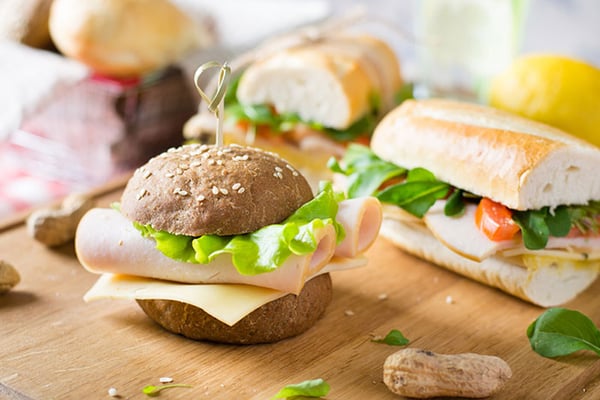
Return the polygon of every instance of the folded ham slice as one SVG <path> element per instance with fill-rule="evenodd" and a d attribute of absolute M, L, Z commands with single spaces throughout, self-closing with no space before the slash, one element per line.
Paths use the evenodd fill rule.
<path fill-rule="evenodd" d="M 132 223 L 116 210 L 96 208 L 88 212 L 79 223 L 75 243 L 77 255 L 82 265 L 91 272 L 102 273 L 124 274 L 187 283 L 228 283 L 245 284 L 275 289 L 283 292 L 299 294 L 306 280 L 320 273 L 330 272 L 333 258 L 353 257 L 365 251 L 377 236 L 381 222 L 381 210 L 378 200 L 370 198 L 341 201 L 337 219 L 344 228 L 347 236 L 336 249 L 335 232 L 332 226 L 327 226 L 318 232 L 318 246 L 314 253 L 302 256 L 291 255 L 282 266 L 272 272 L 249 276 L 239 274 L 232 263 L 229 254 L 221 255 L 208 264 L 195 264 L 182 262 L 169 258 L 156 249 L 154 240 L 142 236 Z"/>

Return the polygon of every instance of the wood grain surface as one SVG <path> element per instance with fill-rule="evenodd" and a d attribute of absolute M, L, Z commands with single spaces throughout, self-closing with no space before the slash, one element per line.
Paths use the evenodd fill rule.
<path fill-rule="evenodd" d="M 382 369 L 385 358 L 400 348 L 372 342 L 373 336 L 382 336 L 392 329 L 399 329 L 410 341 L 409 345 L 442 353 L 472 352 L 500 356 L 512 367 L 513 377 L 493 399 L 600 399 L 600 357 L 584 352 L 554 360 L 544 358 L 531 351 L 525 329 L 544 310 L 405 254 L 380 238 L 369 252 L 369 265 L 361 269 L 333 273 L 334 298 L 323 318 L 306 334 L 271 345 L 235 346 L 192 341 L 166 332 L 147 318 L 134 302 L 110 300 L 84 303 L 82 297 L 98 277 L 79 266 L 71 244 L 57 249 L 49 249 L 29 238 L 22 222 L 12 221 L 0 229 L 0 257 L 14 265 L 23 279 L 16 288 L 0 298 L 0 399 L 109 399 L 108 389 L 114 387 L 122 399 L 147 399 L 141 391 L 146 385 L 158 385 L 160 377 L 172 377 L 175 382 L 189 384 L 192 388 L 174 388 L 159 394 L 163 399 L 269 399 L 284 385 L 322 377 L 332 386 L 327 399 L 397 399 L 382 382 Z M 582 311 L 596 322 L 600 321 L 600 281 L 566 307 Z M 120 195 L 113 185 L 100 191 L 99 205 L 107 205 Z"/>

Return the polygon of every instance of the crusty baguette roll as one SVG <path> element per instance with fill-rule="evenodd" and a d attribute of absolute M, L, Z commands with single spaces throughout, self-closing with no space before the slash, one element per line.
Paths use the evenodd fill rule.
<path fill-rule="evenodd" d="M 397 104 L 397 96 L 403 84 L 399 59 L 393 49 L 380 38 L 364 33 L 351 32 L 347 29 L 332 29 L 318 26 L 303 29 L 264 43 L 232 61 L 232 68 L 239 80 L 230 93 L 225 104 L 225 121 L 224 128 L 225 142 L 254 146 L 278 153 L 288 160 L 306 176 L 315 191 L 320 180 L 332 178 L 326 165 L 330 156 L 342 156 L 349 142 L 368 142 L 374 127 L 381 117 Z M 216 123 L 213 115 L 203 106 L 186 124 L 183 129 L 184 137 L 204 143 L 212 143 Z"/>
<path fill-rule="evenodd" d="M 600 200 L 600 176 L 597 171 L 600 161 L 600 149 L 554 128 L 502 111 L 479 105 L 439 99 L 407 100 L 383 118 L 372 136 L 371 150 L 380 158 L 406 169 L 423 168 L 432 173 L 436 179 L 475 196 L 463 199 L 464 211 L 452 217 L 444 214 L 445 199 L 440 199 L 419 218 L 391 203 L 385 205 L 381 235 L 408 252 L 463 275 L 544 307 L 556 306 L 571 300 L 593 283 L 600 271 L 600 237 L 594 235 L 593 225 L 598 218 L 596 202 Z M 481 198 L 487 198 L 507 209 L 512 219 L 516 212 L 539 212 L 547 207 L 551 213 L 559 206 L 585 207 L 593 231 L 587 233 L 574 225 L 577 217 L 568 216 L 571 230 L 557 236 L 546 233 L 547 244 L 537 247 L 525 244 L 522 225 L 511 238 L 494 239 L 486 235 L 477 224 L 476 210 Z"/>
<path fill-rule="evenodd" d="M 168 0 L 54 0 L 50 11 L 49 26 L 51 36 L 55 44 L 62 53 L 87 65 L 100 74 L 117 77 L 136 76 L 154 71 L 177 61 L 186 53 L 196 48 L 205 46 L 212 41 L 212 35 L 207 28 L 197 24 Z"/>
<path fill-rule="evenodd" d="M 300 46 L 288 48 L 253 63 L 245 70 L 236 93 L 241 104 L 271 104 L 278 113 L 297 113 L 303 121 L 319 123 L 327 127 L 338 129 L 346 128 L 371 110 L 371 95 L 381 96 L 384 109 L 390 109 L 393 103 L 393 97 L 401 83 L 399 66 L 396 57 L 387 45 L 375 37 L 364 35 L 341 35 L 328 37 Z"/>
<path fill-rule="evenodd" d="M 371 147 L 378 156 L 406 168 L 423 167 L 434 173 L 437 178 L 454 186 L 491 199 L 517 210 L 536 209 L 546 206 L 552 207 L 568 204 L 584 204 L 593 199 L 600 199 L 600 175 L 597 171 L 600 164 L 600 152 L 597 148 L 562 131 L 503 111 L 473 104 L 436 99 L 416 101 L 407 101 L 387 115 L 378 126 L 372 138 Z"/>

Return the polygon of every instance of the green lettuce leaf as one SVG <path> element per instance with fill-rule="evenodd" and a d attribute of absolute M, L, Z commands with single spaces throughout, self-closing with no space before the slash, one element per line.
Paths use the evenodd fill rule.
<path fill-rule="evenodd" d="M 254 275 L 271 271 L 281 266 L 290 255 L 304 255 L 315 251 L 317 246 L 317 232 L 327 225 L 332 225 L 336 232 L 336 239 L 339 244 L 345 236 L 344 228 L 335 220 L 340 202 L 344 198 L 343 194 L 334 192 L 331 182 L 323 182 L 318 193 L 311 201 L 304 204 L 282 223 L 266 226 L 254 232 L 242 235 L 228 236 L 205 235 L 198 237 L 171 234 L 167 232 L 156 230 L 149 225 L 134 224 L 144 237 L 153 238 L 156 243 L 156 248 L 168 257 L 180 261 L 191 263 L 207 264 L 222 254 L 230 254 L 234 265 L 241 275 Z"/>

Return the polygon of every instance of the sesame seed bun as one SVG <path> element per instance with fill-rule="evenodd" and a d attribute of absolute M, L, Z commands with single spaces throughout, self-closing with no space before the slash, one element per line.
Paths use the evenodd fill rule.
<path fill-rule="evenodd" d="M 201 309 L 189 304 L 170 300 L 136 300 L 141 308 L 150 318 L 169 331 L 196 340 L 205 340 L 233 344 L 247 344 L 270 343 L 301 334 L 313 326 L 322 315 L 332 298 L 332 282 L 329 274 L 324 274 L 316 277 L 307 282 L 299 295 L 290 294 L 268 303 L 257 309 L 232 326 L 227 325 L 209 315 Z"/>
<path fill-rule="evenodd" d="M 194 236 L 213 234 L 222 236 L 242 234 L 255 231 L 264 226 L 281 222 L 314 196 L 307 181 L 298 171 L 277 155 L 254 148 L 233 145 L 221 147 L 192 144 L 174 148 L 152 159 L 142 167 L 138 168 L 126 186 L 121 199 L 121 212 L 129 219 L 145 225 L 149 224 L 155 229 L 175 234 Z"/>

